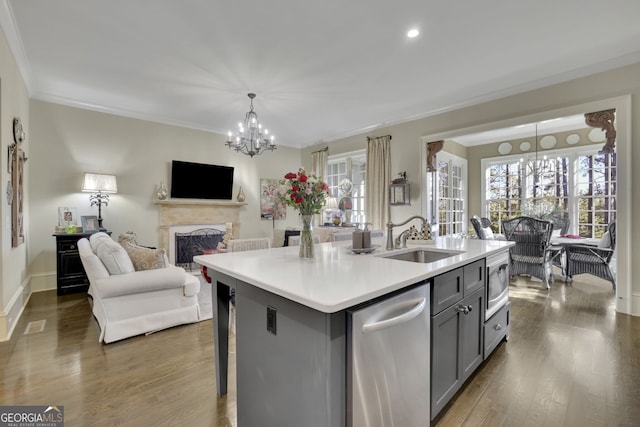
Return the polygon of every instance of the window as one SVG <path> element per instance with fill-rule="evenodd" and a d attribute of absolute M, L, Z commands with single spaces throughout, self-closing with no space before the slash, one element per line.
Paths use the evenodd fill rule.
<path fill-rule="evenodd" d="M 486 217 L 490 219 L 496 233 L 500 231 L 496 224 L 501 224 L 501 221 L 519 215 L 522 209 L 522 164 L 518 161 L 513 161 L 499 164 L 492 164 L 487 170 L 487 204 Z"/>
<path fill-rule="evenodd" d="M 365 208 L 366 153 L 363 150 L 338 156 L 330 156 L 328 161 L 326 181 L 330 188 L 331 196 L 336 197 L 339 201 L 342 197 L 349 196 L 352 200 L 352 204 L 351 223 L 366 223 Z M 339 188 L 340 182 L 346 178 L 352 182 L 352 190 L 350 196 L 342 193 Z"/>
<path fill-rule="evenodd" d="M 437 156 L 437 172 L 427 174 L 428 200 L 432 201 L 427 208 L 427 216 L 432 224 L 437 223 L 439 236 L 449 236 L 463 234 L 466 228 L 466 169 L 467 165 L 466 160 L 445 152 L 439 152 Z"/>
<path fill-rule="evenodd" d="M 541 159 L 522 159 L 490 164 L 487 173 L 487 215 L 497 232 L 502 220 L 521 215 L 539 217 L 556 213 L 566 213 L 568 208 L 568 194 L 569 158 L 545 156 Z"/>
<path fill-rule="evenodd" d="M 607 154 L 581 155 L 577 158 L 576 186 L 577 190 L 577 214 L 579 235 L 585 237 L 600 238 L 606 231 L 608 224 L 615 219 L 616 207 L 616 154 Z"/>
<path fill-rule="evenodd" d="M 571 222 L 570 231 L 584 237 L 601 237 L 610 221 L 615 218 L 615 154 L 607 155 L 597 153 L 595 148 L 574 148 L 549 152 L 541 158 L 527 159 L 514 156 L 492 159 L 486 159 L 482 161 L 485 172 L 485 203 L 486 214 L 498 233 L 502 220 L 521 215 L 540 217 L 555 215 L 569 218 Z"/>

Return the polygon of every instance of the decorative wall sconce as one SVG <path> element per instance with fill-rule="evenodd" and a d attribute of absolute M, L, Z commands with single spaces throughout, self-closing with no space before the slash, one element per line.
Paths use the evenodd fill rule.
<path fill-rule="evenodd" d="M 401 205 L 410 205 L 410 185 L 407 180 L 406 171 L 399 173 L 400 178 L 394 179 L 390 185 L 389 190 L 389 197 L 390 205 L 394 206 Z"/>

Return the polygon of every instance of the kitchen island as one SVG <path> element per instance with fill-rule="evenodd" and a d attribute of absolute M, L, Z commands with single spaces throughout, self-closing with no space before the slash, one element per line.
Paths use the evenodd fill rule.
<path fill-rule="evenodd" d="M 235 290 L 236 318 L 236 354 L 238 426 L 265 425 L 352 426 L 353 410 L 349 400 L 355 386 L 348 379 L 352 373 L 349 356 L 350 311 L 390 297 L 421 284 L 430 285 L 432 279 L 482 260 L 489 255 L 507 250 L 512 242 L 440 238 L 435 242 L 420 246 L 431 251 L 449 252 L 452 256 L 429 263 L 400 261 L 386 256 L 412 251 L 415 244 L 406 249 L 387 251 L 380 247 L 372 254 L 352 254 L 344 242 L 316 244 L 314 259 L 299 259 L 297 247 L 276 248 L 247 252 L 197 256 L 194 261 L 208 268 L 208 274 L 212 277 L 217 390 L 220 395 L 227 393 L 229 296 L 231 288 Z M 425 337 L 428 352 L 429 332 Z M 428 397 L 429 381 L 425 385 Z M 425 308 L 429 315 L 430 303 Z M 428 400 L 421 405 L 429 407 Z"/>

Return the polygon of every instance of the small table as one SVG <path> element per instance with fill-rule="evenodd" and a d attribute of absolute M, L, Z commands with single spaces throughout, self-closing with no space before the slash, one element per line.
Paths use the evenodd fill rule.
<path fill-rule="evenodd" d="M 554 246 L 563 246 L 575 244 L 579 244 L 593 246 L 597 246 L 601 240 L 593 238 L 575 238 L 565 237 L 559 236 L 561 237 L 551 237 L 550 244 Z"/>
<path fill-rule="evenodd" d="M 82 232 L 78 233 L 54 233 L 53 235 L 56 239 L 56 264 L 57 286 L 57 296 L 73 293 L 86 292 L 89 287 L 89 281 L 84 270 L 77 247 L 77 242 L 82 238 L 89 238 L 94 232 L 89 233 Z M 111 235 L 111 231 L 106 231 L 107 234 Z"/>

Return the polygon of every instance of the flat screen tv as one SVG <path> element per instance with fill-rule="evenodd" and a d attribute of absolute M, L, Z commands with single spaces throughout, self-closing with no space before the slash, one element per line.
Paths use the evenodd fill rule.
<path fill-rule="evenodd" d="M 178 161 L 173 160 L 171 174 L 171 198 L 207 199 L 230 200 L 232 199 L 234 167 Z"/>

